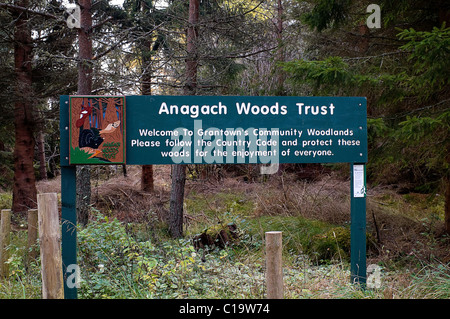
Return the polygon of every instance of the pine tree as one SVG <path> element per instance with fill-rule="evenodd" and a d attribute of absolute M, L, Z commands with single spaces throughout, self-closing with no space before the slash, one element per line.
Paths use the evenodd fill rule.
<path fill-rule="evenodd" d="M 288 62 L 284 65 L 291 78 L 294 90 L 312 90 L 313 94 L 328 95 L 362 95 L 368 97 L 369 151 L 369 179 L 380 182 L 386 181 L 393 182 L 408 181 L 411 185 L 409 190 L 428 192 L 442 189 L 446 195 L 445 222 L 446 229 L 450 232 L 449 215 L 449 141 L 450 93 L 448 89 L 450 66 L 450 28 L 448 28 L 450 7 L 447 1 L 382 1 L 381 10 L 384 23 L 380 29 L 368 29 L 365 23 L 365 16 L 361 14 L 370 2 L 339 1 L 335 0 L 312 1 L 311 11 L 301 17 L 315 31 L 309 39 L 310 51 L 317 58 L 307 59 L 310 53 L 306 52 L 306 58 Z"/>

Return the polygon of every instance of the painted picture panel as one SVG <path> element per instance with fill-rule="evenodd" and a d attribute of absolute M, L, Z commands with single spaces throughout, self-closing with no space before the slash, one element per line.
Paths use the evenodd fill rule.
<path fill-rule="evenodd" d="M 125 164 L 125 96 L 69 96 L 70 130 L 69 142 L 70 146 L 69 157 L 69 164 Z"/>

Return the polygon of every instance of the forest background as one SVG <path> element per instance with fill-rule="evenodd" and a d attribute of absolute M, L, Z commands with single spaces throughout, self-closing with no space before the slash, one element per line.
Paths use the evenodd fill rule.
<path fill-rule="evenodd" d="M 450 6 L 447 1 L 379 1 L 381 26 L 369 29 L 367 7 L 375 1 L 330 0 L 204 1 L 124 1 L 122 5 L 106 1 L 81 1 L 81 28 L 68 28 L 66 2 L 19 0 L 0 3 L 1 79 L 0 155 L 2 208 L 12 208 L 19 241 L 26 210 L 36 207 L 36 193 L 50 189 L 59 193 L 59 96 L 73 94 L 122 95 L 238 95 L 367 96 L 368 109 L 369 161 L 367 165 L 369 258 L 390 270 L 412 259 L 418 273 L 428 275 L 431 268 L 440 285 L 438 298 L 449 294 L 450 172 L 450 99 L 448 86 L 450 67 Z M 149 258 L 147 249 L 170 265 L 170 258 L 185 260 L 185 266 L 197 263 L 185 257 L 195 253 L 187 243 L 176 247 L 172 257 L 158 252 L 156 244 L 164 238 L 183 238 L 187 241 L 198 232 L 231 222 L 242 232 L 235 248 L 248 240 L 245 250 L 258 247 L 257 234 L 275 224 L 287 233 L 287 249 L 295 254 L 308 253 L 316 265 L 336 259 L 344 263 L 348 248 L 348 194 L 345 186 L 349 177 L 348 166 L 337 165 L 286 165 L 274 176 L 260 176 L 257 165 L 225 165 L 157 167 L 80 167 L 78 173 L 80 239 L 85 264 L 97 270 L 99 263 L 87 257 L 108 250 L 124 252 L 131 239 L 118 248 L 123 236 L 141 236 L 152 241 L 152 248 L 141 248 L 136 251 L 146 269 L 135 276 L 145 276 L 153 294 L 167 296 L 175 291 L 183 297 L 189 290 L 186 278 L 156 271 L 157 258 Z M 103 218 L 117 231 L 116 246 L 94 248 L 89 236 L 102 236 L 101 230 L 106 232 Z M 98 290 L 83 290 L 86 297 L 113 296 L 112 284 L 96 273 L 84 276 L 97 282 Z M 16 275 L 2 291 L 13 294 L 17 281 L 23 274 L 17 261 Z M 302 289 L 293 288 L 293 296 L 316 296 L 303 280 Z M 235 252 L 221 250 L 216 256 L 219 261 Z M 389 283 L 381 292 L 381 296 L 394 296 Z M 415 277 L 422 286 L 426 280 L 413 276 L 404 282 L 407 287 Z M 308 247 L 312 235 L 317 243 Z M 209 251 L 198 255 L 204 260 Z M 201 284 L 191 278 L 193 286 Z"/>

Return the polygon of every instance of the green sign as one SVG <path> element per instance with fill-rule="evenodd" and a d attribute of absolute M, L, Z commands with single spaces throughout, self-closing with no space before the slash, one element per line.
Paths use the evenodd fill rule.
<path fill-rule="evenodd" d="M 197 164 L 226 163 L 230 164 L 247 163 L 363 163 L 367 161 L 367 142 L 366 99 L 359 97 L 267 97 L 225 96 L 126 96 L 126 163 L 139 165 L 150 164 Z"/>

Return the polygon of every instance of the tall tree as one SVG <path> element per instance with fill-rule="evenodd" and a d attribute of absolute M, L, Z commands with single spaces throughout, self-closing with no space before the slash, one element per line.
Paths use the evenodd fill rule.
<path fill-rule="evenodd" d="M 312 0 L 308 1 L 310 11 L 302 15 L 301 20 L 316 30 L 308 40 L 309 46 L 304 58 L 286 63 L 286 69 L 290 74 L 295 93 L 307 90 L 319 95 L 362 95 L 368 98 L 369 163 L 368 178 L 377 182 L 406 184 L 405 191 L 434 192 L 441 190 L 446 194 L 444 226 L 450 232 L 450 198 L 449 183 L 450 166 L 448 152 L 450 145 L 449 129 L 450 125 L 449 57 L 450 35 L 449 21 L 450 4 L 443 0 L 425 1 L 381 1 L 383 27 L 372 29 L 367 28 L 364 13 L 371 1 Z"/>
<path fill-rule="evenodd" d="M 100 65 L 99 60 L 104 57 L 120 44 L 123 39 L 117 39 L 115 43 L 98 46 L 97 50 L 97 54 L 94 55 L 93 46 L 94 35 L 101 35 L 101 27 L 107 27 L 108 22 L 114 20 L 119 20 L 124 16 L 121 9 L 111 7 L 108 2 L 96 2 L 94 8 L 91 0 L 79 0 L 81 12 L 80 19 L 80 27 L 78 30 L 78 46 L 79 50 L 78 57 L 78 84 L 77 95 L 89 95 L 93 93 L 94 85 L 93 77 L 95 66 Z M 91 195 L 90 167 L 86 165 L 81 165 L 77 167 L 77 219 L 80 224 L 85 225 L 88 223 L 90 207 Z M 95 9 L 96 24 L 92 23 Z M 99 86 L 104 82 L 100 78 L 97 85 Z M 102 91 L 109 91 L 106 87 Z M 103 39 L 98 43 L 104 43 Z"/>
<path fill-rule="evenodd" d="M 276 36 L 278 44 L 277 61 L 279 64 L 285 61 L 284 49 L 283 40 L 283 28 L 284 10 L 282 0 L 277 0 L 277 21 Z M 283 69 L 279 68 L 277 76 L 277 95 L 284 95 L 284 87 L 285 75 Z"/>
<path fill-rule="evenodd" d="M 40 137 L 34 134 L 37 128 L 49 129 L 48 120 L 56 119 L 57 113 L 56 108 L 48 109 L 49 98 L 54 98 L 63 93 L 73 78 L 70 74 L 67 61 L 60 63 L 55 60 L 53 54 L 64 55 L 71 46 L 71 37 L 65 33 L 66 28 L 62 28 L 64 11 L 60 2 L 56 1 L 41 2 L 17 1 L 13 4 L 7 3 L 0 3 L 2 19 L 11 19 L 6 23 L 2 23 L 2 27 L 0 32 L 2 44 L 2 53 L 11 54 L 14 58 L 12 66 L 3 65 L 7 70 L 12 69 L 15 74 L 14 80 L 7 79 L 15 85 L 1 86 L 1 91 L 3 106 L 1 112 L 5 119 L 14 118 L 14 136 L 18 144 L 14 146 L 15 158 L 14 162 L 16 175 L 13 185 L 13 210 L 18 211 L 23 211 L 36 205 L 36 189 L 33 162 L 34 141 Z M 11 115 L 6 105 L 14 105 Z M 2 137 L 3 141 L 12 144 L 9 138 Z M 2 64 L 10 60 L 2 59 Z M 11 30 L 10 25 L 18 26 Z M 5 76 L 10 72 L 1 72 Z M 10 46 L 14 50 L 9 50 Z"/>
<path fill-rule="evenodd" d="M 15 68 L 16 82 L 16 91 L 14 106 L 15 143 L 14 154 L 14 170 L 13 203 L 12 210 L 16 213 L 24 212 L 30 208 L 35 208 L 37 205 L 37 193 L 35 183 L 35 177 L 33 163 L 35 142 L 33 134 L 34 126 L 34 120 L 33 107 L 34 101 L 32 83 L 32 51 L 33 47 L 29 22 L 29 15 L 26 11 L 14 10 L 13 13 L 15 20 L 14 45 Z M 30 7 L 29 0 L 19 0 L 16 4 L 21 7 L 26 8 Z"/>
<path fill-rule="evenodd" d="M 197 87 L 198 51 L 197 53 L 198 39 L 199 5 L 199 0 L 189 0 L 189 15 L 187 31 L 186 50 L 187 50 L 186 67 L 186 77 L 183 92 L 186 95 L 195 95 Z M 183 209 L 186 173 L 186 164 L 179 164 L 177 165 L 172 165 L 172 183 L 170 203 L 170 210 L 169 231 L 173 237 L 183 237 Z"/>
<path fill-rule="evenodd" d="M 152 56 L 154 52 L 152 49 L 152 39 L 151 41 L 152 34 L 147 34 L 149 35 L 143 37 L 138 43 L 141 56 L 141 95 L 152 95 L 152 67 L 153 69 L 152 60 Z M 154 190 L 153 165 L 143 165 L 141 169 L 141 190 L 148 192 L 153 192 Z M 139 9 L 141 14 L 146 14 L 150 13 L 154 6 L 151 2 L 142 1 Z M 144 26 L 144 31 L 148 31 L 153 26 Z"/>
<path fill-rule="evenodd" d="M 80 27 L 78 30 L 78 44 L 79 50 L 78 61 L 78 86 L 77 95 L 88 95 L 92 94 L 92 74 L 93 70 L 92 65 L 92 59 L 93 55 L 92 46 L 92 17 L 91 8 L 92 4 L 91 0 L 79 0 L 80 10 L 81 8 L 80 23 Z M 91 174 L 89 165 L 78 165 L 77 168 L 76 202 L 77 210 L 77 221 L 82 225 L 88 224 L 91 196 L 91 182 L 90 180 Z"/>

